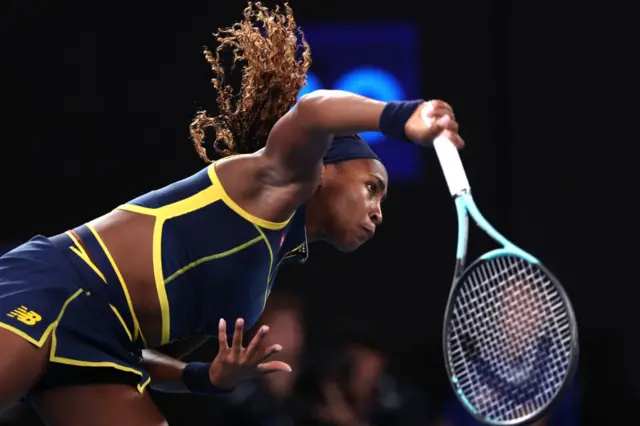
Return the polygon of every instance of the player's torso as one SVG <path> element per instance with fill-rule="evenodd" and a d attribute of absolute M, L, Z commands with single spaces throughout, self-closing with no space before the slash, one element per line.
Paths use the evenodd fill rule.
<path fill-rule="evenodd" d="M 303 209 L 299 210 L 290 220 L 280 223 L 269 222 L 256 217 L 243 210 L 226 194 L 215 173 L 215 166 L 211 165 L 193 176 L 137 198 L 118 208 L 156 217 L 153 235 L 153 264 L 155 281 L 162 318 L 161 345 L 202 331 L 215 334 L 219 319 L 224 318 L 230 322 L 243 317 L 248 327 L 255 323 L 262 312 L 278 269 L 286 263 L 306 259 L 307 249 Z"/>

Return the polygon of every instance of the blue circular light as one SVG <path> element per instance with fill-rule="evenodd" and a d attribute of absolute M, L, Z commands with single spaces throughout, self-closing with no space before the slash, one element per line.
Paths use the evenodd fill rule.
<path fill-rule="evenodd" d="M 336 90 L 342 90 L 351 92 L 378 100 L 383 101 L 392 101 L 405 99 L 405 93 L 400 83 L 394 75 L 383 69 L 378 67 L 363 66 L 353 69 L 340 77 L 334 86 Z M 384 140 L 384 136 L 378 132 L 365 132 L 360 135 L 370 144 L 379 142 Z"/>

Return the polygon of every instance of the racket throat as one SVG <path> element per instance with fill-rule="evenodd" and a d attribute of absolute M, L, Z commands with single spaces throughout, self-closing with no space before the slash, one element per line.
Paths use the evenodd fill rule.
<path fill-rule="evenodd" d="M 454 200 L 460 197 L 467 195 L 471 193 L 470 188 L 462 188 L 453 193 L 452 196 L 454 199 Z"/>

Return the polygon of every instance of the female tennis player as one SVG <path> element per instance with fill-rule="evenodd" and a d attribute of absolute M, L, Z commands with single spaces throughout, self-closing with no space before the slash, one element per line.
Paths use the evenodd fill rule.
<path fill-rule="evenodd" d="M 37 236 L 0 258 L 0 406 L 25 397 L 50 425 L 165 425 L 165 420 L 144 391 L 148 385 L 164 391 L 216 394 L 229 391 L 241 380 L 261 374 L 291 371 L 287 364 L 268 360 L 281 346 L 261 344 L 268 327 L 263 326 L 247 346 L 243 347 L 243 330 L 253 325 L 261 314 L 280 266 L 307 258 L 307 242 L 325 240 L 344 252 L 353 250 L 371 238 L 382 220 L 381 203 L 386 194 L 388 180 L 385 168 L 367 144 L 355 135 L 360 131 L 379 131 L 393 138 L 426 145 L 443 131 L 459 146 L 463 146 L 451 107 L 440 101 L 381 102 L 341 91 L 318 91 L 296 100 L 310 64 L 310 48 L 297 28 L 290 8 L 271 10 L 250 3 L 241 22 L 217 35 L 218 50 L 204 53 L 215 74 L 214 85 L 218 92 L 219 115 L 198 114 L 190 128 L 198 153 L 211 164 L 191 177 L 138 197 L 103 216 L 55 237 Z M 236 62 L 244 62 L 242 85 L 238 95 L 225 83 L 220 54 L 227 48 L 234 50 Z M 220 352 L 212 363 L 186 363 L 176 360 L 203 342 L 209 336 L 218 336 Z M 217 160 L 211 163 L 205 148 L 211 141 Z M 427 107 L 429 119 L 425 122 L 419 115 Z M 296 54 L 302 42 L 302 55 Z"/>

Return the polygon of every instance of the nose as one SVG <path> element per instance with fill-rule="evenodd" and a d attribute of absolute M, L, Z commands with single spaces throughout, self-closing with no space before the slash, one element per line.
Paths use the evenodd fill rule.
<path fill-rule="evenodd" d="M 369 216 L 371 221 L 377 226 L 381 224 L 383 219 L 382 214 L 381 207 L 379 203 L 376 203 L 373 210 L 370 214 Z"/>

